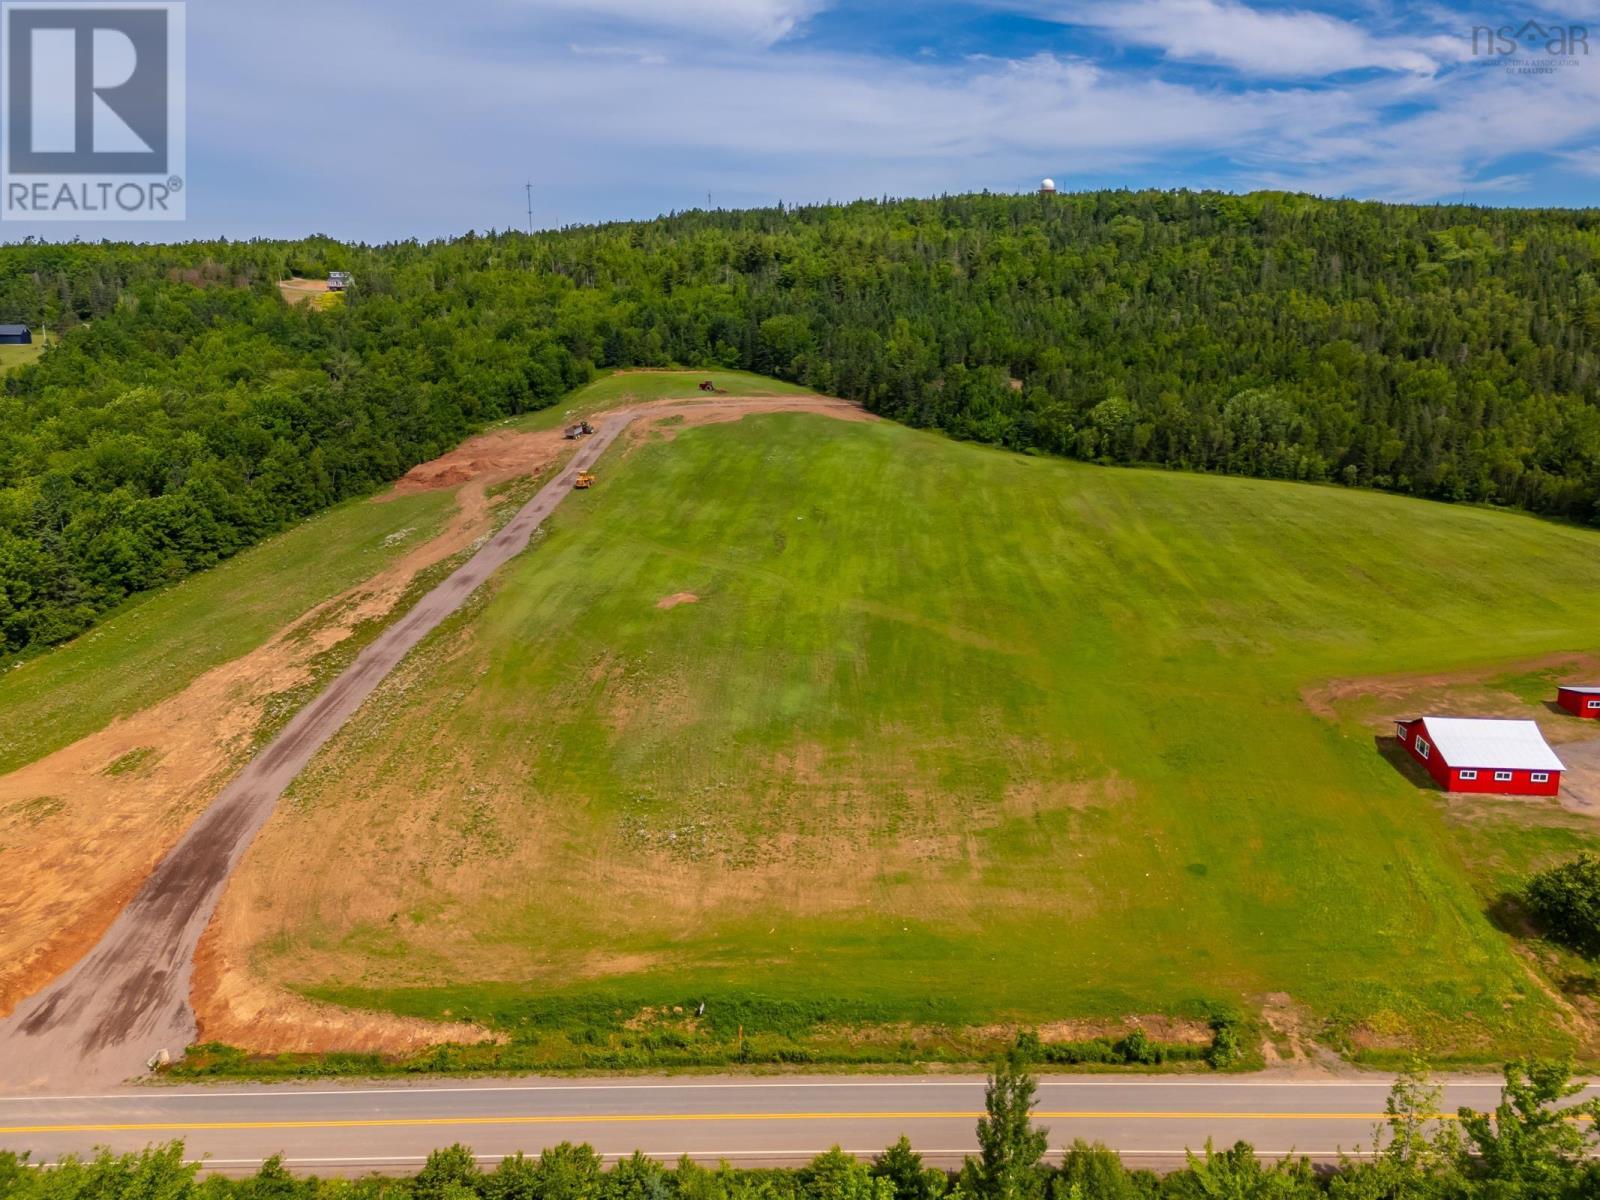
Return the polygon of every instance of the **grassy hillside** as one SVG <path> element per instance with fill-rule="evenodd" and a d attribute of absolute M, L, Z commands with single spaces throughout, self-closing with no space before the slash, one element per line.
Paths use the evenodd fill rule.
<path fill-rule="evenodd" d="M 19 366 L 37 361 L 43 352 L 44 347 L 42 343 L 37 342 L 24 345 L 0 345 L 0 375 Z"/>
<path fill-rule="evenodd" d="M 303 778 L 234 883 L 259 921 L 254 960 L 268 974 L 323 997 L 416 1013 L 492 1019 L 526 1039 L 580 1039 L 573 1017 L 697 1003 L 749 1015 L 751 1037 L 796 1015 L 890 1024 L 893 1044 L 932 1044 L 947 1025 L 1269 1009 L 1373 1053 L 1418 1039 L 1461 1056 L 1570 1045 L 1556 1001 L 1487 915 L 1496 881 L 1472 852 L 1511 840 L 1525 860 L 1594 837 L 1551 806 L 1473 809 L 1474 824 L 1383 756 L 1373 734 L 1417 698 L 1402 685 L 1347 709 L 1306 699 L 1328 680 L 1430 671 L 1436 691 L 1488 664 L 1599 648 L 1600 535 L 1521 516 L 1327 487 L 1083 466 L 960 444 L 900 427 L 785 414 L 675 432 L 610 452 L 598 488 L 563 505 L 544 539 L 409 662 Z"/>
<path fill-rule="evenodd" d="M 0 773 L 11 771 L 104 726 L 114 717 L 144 709 L 175 693 L 205 671 L 255 649 L 300 614 L 371 575 L 432 535 L 455 504 L 452 494 L 441 492 L 405 497 L 384 503 L 354 502 L 343 505 L 168 589 L 143 595 L 76 640 L 28 660 L 0 666 Z"/>
<path fill-rule="evenodd" d="M 70 331 L 33 370 L 11 373 L 0 391 L 0 652 L 66 642 L 132 595 L 199 570 L 338 501 L 367 494 L 484 426 L 560 403 L 598 370 L 676 364 L 739 366 L 862 403 L 877 414 L 987 444 L 1090 461 L 1363 486 L 1422 497 L 1510 506 L 1600 525 L 1600 242 L 1595 211 L 1389 205 L 1286 194 L 1103 190 L 1055 197 L 991 194 L 678 213 L 652 220 L 367 247 L 328 240 L 12 246 L 0 268 L 0 311 L 39 314 L 41 325 Z M 277 282 L 336 270 L 352 270 L 358 283 L 333 307 L 286 304 Z"/>

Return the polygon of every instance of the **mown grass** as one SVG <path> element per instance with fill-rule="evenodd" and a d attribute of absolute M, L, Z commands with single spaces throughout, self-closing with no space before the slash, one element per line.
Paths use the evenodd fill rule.
<path fill-rule="evenodd" d="M 1558 849 L 1596 842 L 1593 832 L 1539 809 L 1519 809 L 1504 861 L 1486 865 L 1438 793 L 1417 788 L 1378 752 L 1369 724 L 1313 714 L 1301 690 L 1331 678 L 1464 668 L 1599 646 L 1600 535 L 1521 516 L 1333 488 L 1087 466 L 1008 454 L 895 427 L 777 414 L 687 431 L 610 456 L 599 487 L 564 504 L 540 545 L 504 570 L 487 601 L 424 648 L 392 692 L 335 741 L 297 793 L 302 803 L 268 834 L 304 847 L 303 888 L 256 954 L 260 967 L 314 995 L 422 1016 L 477 1016 L 531 1042 L 568 1035 L 528 1016 L 549 999 L 639 1008 L 700 998 L 718 1012 L 755 998 L 891 1027 L 914 1049 L 963 1024 L 1258 1010 L 1265 993 L 1286 992 L 1312 1015 L 1316 1034 L 1374 1057 L 1424 1040 L 1441 1059 L 1572 1049 L 1551 999 L 1488 912 L 1492 880 Z M 657 599 L 682 591 L 700 600 L 662 611 Z"/>
<path fill-rule="evenodd" d="M 311 702 L 399 617 L 410 611 L 423 597 L 469 559 L 477 548 L 474 544 L 417 572 L 387 610 L 356 623 L 345 636 L 309 660 L 305 679 L 294 686 L 267 698 L 260 721 L 252 733 L 253 750 L 263 749 L 305 705 Z M 535 474 L 519 476 L 488 488 L 485 495 L 490 507 L 489 527 L 485 538 L 503 527 L 555 471 L 551 466 Z M 340 620 L 342 615 L 330 609 L 318 622 L 304 622 L 294 631 L 296 639 L 308 639 L 316 633 L 320 624 Z"/>
<path fill-rule="evenodd" d="M 533 430 L 554 428 L 596 412 L 638 402 L 678 399 L 716 399 L 715 395 L 699 390 L 699 382 L 708 381 L 730 396 L 808 395 L 810 389 L 749 372 L 715 369 L 700 371 L 655 370 L 610 371 L 555 405 L 508 420 L 500 427 Z"/>
<path fill-rule="evenodd" d="M 171 587 L 139 597 L 72 642 L 32 658 L 0 663 L 0 773 L 18 768 L 105 726 L 113 718 L 143 709 L 175 693 L 205 671 L 255 649 L 298 615 L 367 577 L 436 533 L 454 505 L 452 494 L 430 493 L 379 503 L 356 501 L 340 506 Z"/>
<path fill-rule="evenodd" d="M 42 355 L 44 348 L 43 343 L 37 342 L 23 345 L 4 344 L 0 346 L 0 375 L 19 366 L 34 362 Z"/>

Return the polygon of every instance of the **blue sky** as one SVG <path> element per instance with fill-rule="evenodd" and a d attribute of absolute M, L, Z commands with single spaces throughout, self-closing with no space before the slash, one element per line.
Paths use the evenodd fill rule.
<path fill-rule="evenodd" d="M 1600 186 L 1600 0 L 1575 0 L 1559 10 L 1497 0 L 1477 4 L 1207 0 L 929 0 L 482 0 L 445 5 L 433 0 L 189 0 L 189 214 L 186 225 L 0 225 L 0 237 L 290 236 L 318 232 L 375 242 L 526 224 L 524 182 L 532 180 L 538 226 L 638 217 L 707 203 L 730 206 L 979 190 L 1023 191 L 1049 175 L 1065 190 L 1110 186 L 1278 188 L 1399 201 L 1590 205 Z M 1533 75 L 1509 70 L 1499 56 L 1473 55 L 1473 26 L 1522 26 L 1530 17 L 1548 26 L 1594 26 L 1594 48 Z M 1543 67 L 1552 58 L 1539 46 L 1518 56 Z"/>

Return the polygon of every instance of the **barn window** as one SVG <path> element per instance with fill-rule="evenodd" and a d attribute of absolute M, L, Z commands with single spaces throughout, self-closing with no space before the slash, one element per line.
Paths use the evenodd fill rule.
<path fill-rule="evenodd" d="M 1422 736 L 1418 735 L 1415 741 L 1415 747 L 1419 755 L 1425 759 L 1430 757 L 1430 745 Z"/>
<path fill-rule="evenodd" d="M 1408 738 L 1408 732 L 1404 724 L 1397 724 L 1396 729 L 1398 739 L 1403 743 L 1407 742 Z"/>
<path fill-rule="evenodd" d="M 1591 710 L 1600 710 L 1600 699 L 1589 699 L 1587 702 L 1586 707 Z"/>
<path fill-rule="evenodd" d="M 1507 782 L 1513 780 L 1513 772 L 1508 770 L 1497 770 L 1494 776 L 1496 782 Z"/>
<path fill-rule="evenodd" d="M 1550 775 L 1546 772 L 1533 772 L 1530 779 L 1534 783 L 1547 783 Z"/>
<path fill-rule="evenodd" d="M 1463 781 L 1469 781 L 1476 780 L 1478 772 L 1473 769 L 1466 769 L 1459 772 L 1459 778 Z"/>

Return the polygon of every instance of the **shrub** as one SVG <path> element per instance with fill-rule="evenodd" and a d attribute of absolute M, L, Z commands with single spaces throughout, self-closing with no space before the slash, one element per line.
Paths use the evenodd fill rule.
<path fill-rule="evenodd" d="M 450 1200 L 465 1191 L 475 1194 L 481 1175 L 472 1150 L 458 1143 L 430 1153 L 424 1166 L 414 1181 L 412 1191 L 415 1200 Z"/>
<path fill-rule="evenodd" d="M 1154 1065 L 1163 1061 L 1164 1057 L 1160 1047 L 1150 1041 L 1142 1029 L 1135 1028 L 1112 1047 L 1122 1062 L 1132 1065 Z"/>
<path fill-rule="evenodd" d="M 1243 1048 L 1233 1023 L 1221 1018 L 1212 1021 L 1213 1040 L 1206 1057 L 1208 1064 L 1214 1069 L 1221 1070 L 1236 1065 L 1243 1058 Z"/>
<path fill-rule="evenodd" d="M 921 1157 L 913 1148 L 908 1138 L 903 1135 L 898 1141 L 889 1147 L 874 1160 L 870 1173 L 876 1178 L 889 1181 L 894 1191 L 894 1200 L 940 1200 L 948 1190 L 949 1180 L 945 1172 L 925 1166 Z"/>
<path fill-rule="evenodd" d="M 1138 1194 L 1134 1181 L 1117 1154 L 1100 1143 L 1091 1144 L 1080 1139 L 1074 1141 L 1067 1149 L 1051 1190 L 1054 1197 L 1080 1196 L 1094 1200 L 1137 1200 Z"/>
<path fill-rule="evenodd" d="M 1526 885 L 1525 896 L 1527 906 L 1550 938 L 1569 946 L 1587 957 L 1600 957 L 1600 860 L 1585 853 L 1573 860 L 1534 875 Z"/>

